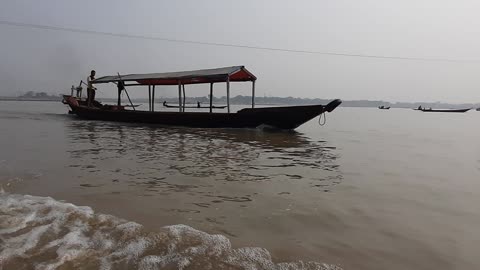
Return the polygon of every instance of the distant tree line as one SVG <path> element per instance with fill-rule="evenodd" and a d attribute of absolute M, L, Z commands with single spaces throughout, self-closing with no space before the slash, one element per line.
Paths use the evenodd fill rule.
<path fill-rule="evenodd" d="M 60 99 L 60 96 L 58 95 L 49 95 L 49 94 L 45 92 L 41 92 L 29 91 L 28 92 L 22 95 L 18 96 L 19 99 L 52 99 L 56 100 Z"/>
<path fill-rule="evenodd" d="M 389 102 L 378 100 L 344 100 L 341 106 L 346 107 L 374 107 L 385 106 L 395 108 L 417 108 L 418 106 L 436 108 L 480 108 L 480 103 L 472 103 L 454 104 L 438 102 Z M 258 105 L 297 105 L 320 104 L 326 104 L 333 99 L 307 98 L 283 97 L 261 96 L 255 97 L 255 103 Z M 2 97 L 1 100 L 60 100 L 62 95 L 51 95 L 45 92 L 28 91 L 28 92 L 15 98 L 11 97 Z M 251 104 L 251 96 L 238 95 L 230 98 L 230 104 L 243 105 L 247 105 Z M 209 96 L 200 96 L 198 97 L 186 97 L 186 103 L 195 104 L 199 102 L 203 104 L 209 104 L 210 100 Z M 157 97 L 155 102 L 161 102 L 166 101 L 169 103 L 178 104 L 178 97 Z M 220 97 L 213 97 L 213 104 L 226 104 L 226 96 Z M 99 97 L 98 99 L 107 102 L 116 102 L 116 99 L 110 98 L 103 98 Z M 148 99 L 144 98 L 139 99 L 135 99 L 135 101 L 148 103 Z"/>
<path fill-rule="evenodd" d="M 346 107 L 370 107 L 389 106 L 393 108 L 416 108 L 419 106 L 437 108 L 476 108 L 480 107 L 480 103 L 475 103 L 453 104 L 438 102 L 389 102 L 378 100 L 344 100 L 341 106 Z M 326 104 L 333 99 L 307 98 L 283 97 L 270 97 L 260 96 L 255 98 L 255 103 L 259 105 L 297 105 L 320 104 Z M 230 104 L 245 105 L 251 104 L 251 96 L 246 96 L 239 95 L 230 98 Z M 203 96 L 199 97 L 187 97 L 185 102 L 195 104 L 199 102 L 203 104 L 207 104 L 210 102 L 208 96 Z M 213 97 L 213 104 L 226 104 L 226 96 L 220 97 Z M 178 103 L 178 97 L 173 98 L 156 98 L 157 102 L 167 101 L 169 103 Z M 139 101 L 147 102 L 147 99 L 135 99 Z"/>

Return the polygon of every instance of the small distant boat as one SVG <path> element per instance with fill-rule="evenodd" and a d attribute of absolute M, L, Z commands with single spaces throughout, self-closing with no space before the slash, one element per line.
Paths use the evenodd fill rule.
<path fill-rule="evenodd" d="M 378 108 L 384 110 L 389 110 L 390 108 L 390 106 L 386 107 L 382 105 L 383 106 L 379 106 Z"/>
<path fill-rule="evenodd" d="M 196 106 L 185 106 L 185 108 L 203 108 L 207 109 L 211 107 L 209 106 L 202 106 L 200 102 L 199 103 L 198 101 Z M 164 107 L 171 108 L 180 108 L 180 106 L 178 105 L 170 105 L 165 101 L 164 100 L 163 105 Z M 218 106 L 212 105 L 212 108 L 217 109 L 224 109 L 228 107 L 226 105 Z"/>
<path fill-rule="evenodd" d="M 464 113 L 470 110 L 471 110 L 471 108 L 463 109 L 441 109 L 423 108 L 420 107 L 413 110 L 418 110 L 424 112 L 441 112 L 458 113 Z"/>

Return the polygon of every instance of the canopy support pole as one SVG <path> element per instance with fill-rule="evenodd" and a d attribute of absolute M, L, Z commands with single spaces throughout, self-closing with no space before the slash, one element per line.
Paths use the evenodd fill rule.
<path fill-rule="evenodd" d="M 151 109 L 152 113 L 154 111 L 155 95 L 155 85 L 153 85 L 152 88 L 152 96 L 151 105 Z"/>
<path fill-rule="evenodd" d="M 252 108 L 256 107 L 255 106 L 255 80 L 253 80 L 252 83 Z"/>
<path fill-rule="evenodd" d="M 77 90 L 76 97 L 81 99 L 82 95 L 82 92 L 83 90 L 81 86 L 83 82 L 83 80 L 81 80 L 78 87 L 77 86 Z"/>
<path fill-rule="evenodd" d="M 179 112 L 182 112 L 182 104 L 181 89 L 181 83 L 182 82 L 178 81 L 178 87 L 179 103 Z"/>
<path fill-rule="evenodd" d="M 185 84 L 182 84 L 183 98 L 183 110 L 181 111 L 185 112 L 186 95 L 185 92 Z"/>
<path fill-rule="evenodd" d="M 208 112 L 212 113 L 213 101 L 213 83 L 210 83 L 210 101 L 209 99 L 210 103 L 210 111 Z"/>
<path fill-rule="evenodd" d="M 130 104 L 135 112 L 135 109 L 136 111 L 135 107 L 132 102 L 130 98 L 127 90 L 125 86 L 121 76 L 120 73 L 117 72 L 118 76 L 120 80 L 118 83 L 117 87 L 119 87 L 118 91 L 119 93 L 119 99 L 120 101 L 120 97 L 121 91 L 124 90 L 130 103 Z M 123 87 L 123 89 L 120 88 L 119 86 L 120 82 Z"/>
<path fill-rule="evenodd" d="M 226 84 L 227 90 L 227 112 L 230 113 L 230 79 L 228 75 Z"/>
<path fill-rule="evenodd" d="M 121 105 L 121 95 L 122 89 L 118 89 L 118 92 L 117 105 L 119 108 Z"/>
<path fill-rule="evenodd" d="M 152 110 L 151 106 L 152 108 L 151 95 L 151 85 L 148 85 L 149 102 L 149 111 L 153 111 Z"/>

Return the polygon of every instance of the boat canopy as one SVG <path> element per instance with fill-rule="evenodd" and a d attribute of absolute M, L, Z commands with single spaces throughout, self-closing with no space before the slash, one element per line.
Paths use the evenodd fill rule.
<path fill-rule="evenodd" d="M 229 81 L 232 82 L 256 81 L 256 77 L 243 66 L 234 66 L 228 67 L 188 71 L 161 73 L 139 74 L 105 76 L 94 80 L 92 83 L 97 84 L 123 81 L 124 82 L 130 82 L 129 85 L 148 85 L 152 86 L 157 85 L 181 85 L 223 82 Z"/>

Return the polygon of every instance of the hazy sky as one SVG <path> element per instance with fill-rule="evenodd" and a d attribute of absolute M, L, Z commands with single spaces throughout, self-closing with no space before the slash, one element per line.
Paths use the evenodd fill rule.
<path fill-rule="evenodd" d="M 188 40 L 301 50 L 411 57 L 463 59 L 476 63 L 429 62 L 320 55 L 209 46 L 33 29 L 0 25 L 0 95 L 13 95 L 31 90 L 60 93 L 69 91 L 71 85 L 86 77 L 91 69 L 97 69 L 97 76 L 117 74 L 176 71 L 238 65 L 244 65 L 258 77 L 257 90 L 259 95 L 378 100 L 409 101 L 480 102 L 480 1 L 406 0 L 311 0 L 287 1 L 279 0 L 207 1 L 189 0 L 167 1 L 84 0 L 80 1 L 50 0 L 0 0 L 0 20 L 110 32 Z M 250 86 L 246 84 L 235 85 L 232 95 L 249 93 Z M 192 96 L 208 95 L 208 86 L 186 93 Z M 146 90 L 140 88 L 129 92 L 136 96 L 146 96 Z M 175 87 L 162 89 L 160 95 L 175 94 Z M 107 95 L 108 89 L 101 89 L 98 95 Z M 218 86 L 217 96 L 225 95 Z"/>

